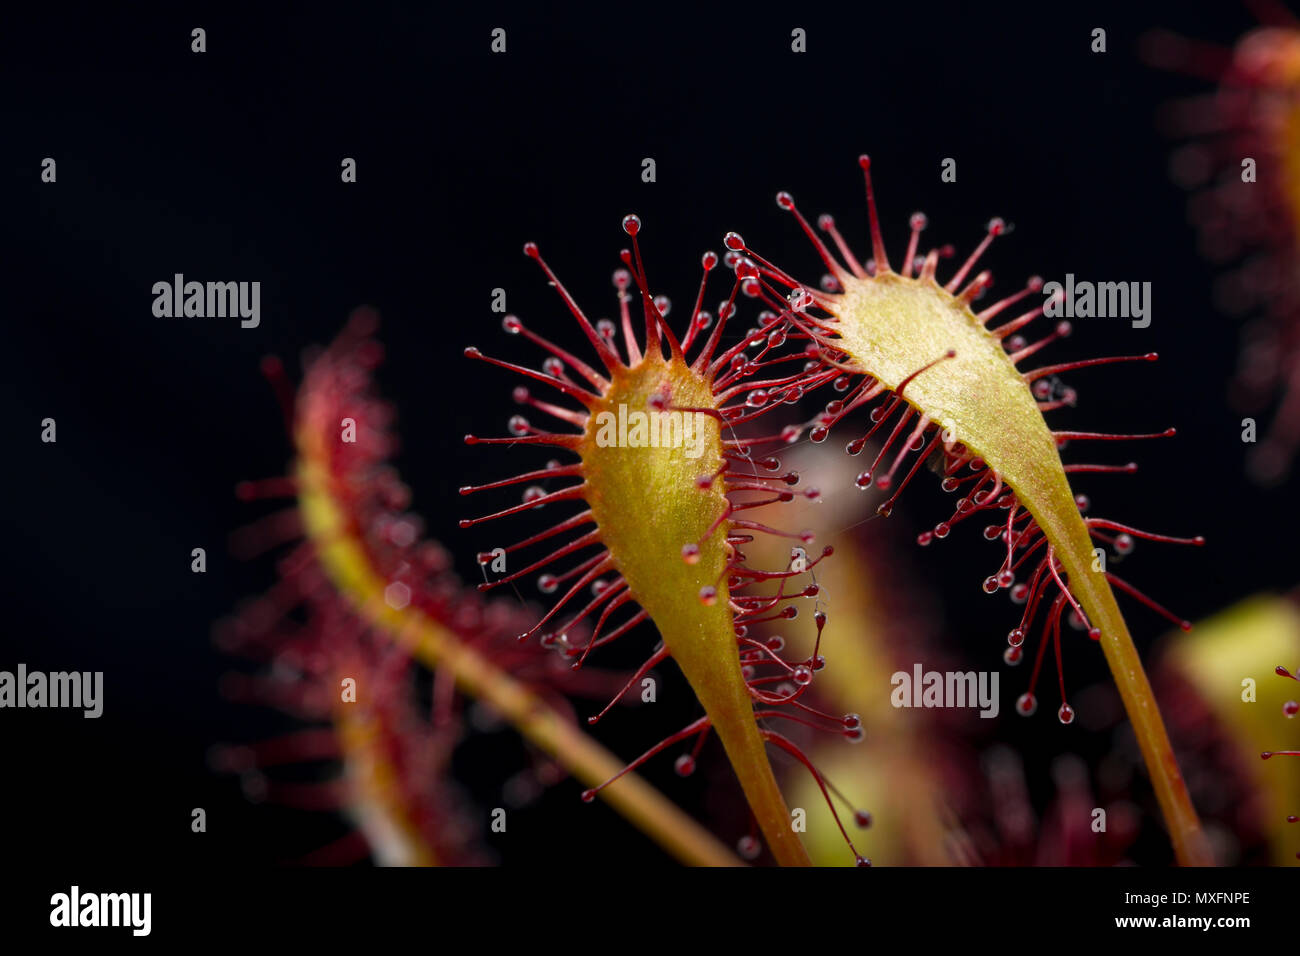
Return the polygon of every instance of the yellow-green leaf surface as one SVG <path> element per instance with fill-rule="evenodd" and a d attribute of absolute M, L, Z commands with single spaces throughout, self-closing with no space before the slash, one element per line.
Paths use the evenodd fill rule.
<path fill-rule="evenodd" d="M 1286 822 L 1289 815 L 1300 814 L 1300 758 L 1287 757 L 1259 760 L 1261 751 L 1300 750 L 1300 721 L 1283 716 L 1283 703 L 1297 697 L 1297 685 L 1273 672 L 1281 664 L 1293 670 L 1300 659 L 1300 608 L 1285 598 L 1261 595 L 1242 602 L 1200 623 L 1191 634 L 1178 633 L 1167 638 L 1167 653 L 1160 658 L 1194 688 L 1239 748 L 1240 762 L 1261 802 L 1261 828 L 1268 833 L 1274 865 L 1300 866 L 1300 824 Z M 1253 694 L 1245 695 L 1244 679 L 1254 680 Z"/>
<path fill-rule="evenodd" d="M 1148 682 L 1106 577 L 1092 570 L 1092 542 L 1066 478 L 1055 441 L 1028 386 L 996 337 L 983 328 L 970 308 L 927 276 L 912 278 L 887 272 L 871 279 L 840 275 L 845 292 L 827 307 L 838 320 L 836 347 L 847 353 L 851 364 L 893 389 L 921 368 L 941 360 L 906 384 L 903 398 L 994 470 L 1038 523 L 1067 573 L 1071 590 L 1093 625 L 1101 629 L 1101 643 L 1138 738 L 1180 860 L 1189 864 L 1209 863 L 1208 852 Z"/>
<path fill-rule="evenodd" d="M 620 405 L 629 413 L 680 414 L 654 411 L 651 399 L 666 399 L 671 409 L 716 409 L 709 381 L 691 371 L 680 359 L 666 360 L 652 352 L 632 368 L 616 369 L 602 401 L 594 404 L 581 448 L 586 495 L 603 542 L 632 595 L 655 623 L 668 649 L 696 693 L 724 747 L 774 856 L 782 865 L 807 864 L 808 858 L 790 824 L 790 816 L 776 783 L 753 713 L 752 701 L 741 672 L 725 570 L 728 558 L 727 521 L 705 539 L 705 534 L 728 506 L 720 480 L 707 490 L 697 486 L 698 477 L 718 473 L 724 461 L 719 419 L 703 413 L 696 414 L 699 457 L 689 457 L 686 447 L 627 447 L 598 441 L 602 412 L 618 415 Z M 699 543 L 698 562 L 687 564 L 680 549 L 687 543 Z M 716 599 L 709 605 L 700 600 L 700 590 L 716 586 Z"/>

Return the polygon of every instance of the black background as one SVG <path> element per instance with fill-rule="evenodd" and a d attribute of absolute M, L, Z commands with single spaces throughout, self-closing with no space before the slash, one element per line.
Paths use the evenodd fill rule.
<path fill-rule="evenodd" d="M 468 9 L 304 6 L 265 12 L 52 9 L 5 25 L 2 43 L 5 190 L 3 435 L 7 554 L 2 666 L 105 671 L 105 716 L 94 722 L 68 712 L 5 711 L 1 735 L 8 853 L 36 862 L 132 861 L 241 866 L 291 860 L 344 831 L 335 819 L 251 804 L 205 761 L 210 745 L 266 738 L 293 721 L 220 698 L 218 678 L 235 664 L 211 646 L 212 622 L 272 582 L 271 565 L 227 558 L 227 535 L 260 512 L 233 499 L 237 480 L 284 473 L 288 444 L 257 360 L 270 352 L 295 360 L 305 346 L 330 340 L 355 305 L 373 304 L 383 316 L 381 388 L 398 405 L 404 450 L 398 462 L 433 535 L 448 544 L 467 579 L 485 539 L 455 527 L 484 506 L 454 494 L 459 485 L 497 478 L 521 461 L 495 449 L 465 449 L 462 434 L 503 434 L 513 379 L 461 358 L 467 344 L 519 361 L 536 353 L 501 333 L 489 291 L 504 286 L 513 312 L 570 345 L 577 332 L 520 244 L 533 239 L 588 311 L 610 315 L 623 214 L 638 212 L 651 282 L 685 309 L 697 287 L 699 254 L 736 228 L 760 251 L 807 277 L 821 270 L 773 194 L 786 187 L 808 214 L 831 210 L 859 252 L 867 235 L 857 154 L 871 152 L 888 243 L 897 251 L 914 208 L 930 214 L 929 239 L 970 249 L 993 214 L 1015 224 L 988 260 L 1004 293 L 1031 273 L 1151 281 L 1154 310 L 1150 329 L 1084 321 L 1050 359 L 1157 350 L 1162 362 L 1076 374 L 1081 406 L 1051 420 L 1083 429 L 1149 432 L 1177 424 L 1179 437 L 1108 456 L 1141 461 L 1139 476 L 1080 482 L 1105 515 L 1157 530 L 1210 537 L 1203 552 L 1143 544 L 1130 578 L 1193 620 L 1254 591 L 1295 585 L 1296 483 L 1264 493 L 1244 481 L 1240 418 L 1225 402 L 1239 331 L 1212 306 L 1213 271 L 1200 259 L 1154 118 L 1160 103 L 1205 89 L 1198 81 L 1157 73 L 1136 57 L 1137 37 L 1156 25 L 1227 43 L 1253 23 L 1235 4 L 1032 6 L 893 4 L 775 7 L 727 5 L 687 14 L 631 3 L 583 13 L 477 3 Z M 493 850 L 506 863 L 536 864 L 563 855 L 590 865 L 666 859 L 601 805 L 584 806 L 566 781 L 525 813 Z M 976 533 L 965 533 L 912 558 L 934 590 L 958 652 L 992 667 L 1014 614 L 991 610 L 978 586 L 995 559 Z M 179 271 L 193 279 L 261 280 L 263 322 L 252 331 L 232 319 L 155 319 L 150 287 Z M 1047 710 L 1024 722 L 1006 710 L 1000 733 L 1024 752 L 1034 778 L 1069 744 Z M 693 713 L 686 705 L 647 729 L 629 720 L 606 730 L 605 741 L 628 757 Z M 938 519 L 946 497 L 924 481 L 890 520 L 918 530 Z M 646 774 L 691 810 L 704 813 L 708 777 L 678 782 L 667 758 Z M 1067 663 L 1080 685 L 1105 673 L 1099 654 L 1074 652 Z M 1166 629 L 1162 620 L 1134 608 L 1129 622 L 1142 647 Z M 341 157 L 357 158 L 359 183 L 339 183 Z M 208 548 L 208 573 L 190 573 L 190 548 Z M 209 833 L 190 833 L 191 808 L 207 808 Z M 1093 26 L 1108 29 L 1108 53 L 1088 51 Z M 57 418 L 58 444 L 39 442 L 39 421 Z M 809 53 L 790 53 L 790 29 L 807 29 Z M 57 185 L 39 182 L 43 157 L 58 159 Z M 505 27 L 509 53 L 492 56 L 489 32 Z M 958 182 L 940 183 L 940 160 L 958 159 Z M 190 53 L 192 27 L 206 28 L 208 53 Z M 505 742 L 459 758 L 488 764 Z M 657 183 L 640 181 L 644 156 L 657 160 Z"/>

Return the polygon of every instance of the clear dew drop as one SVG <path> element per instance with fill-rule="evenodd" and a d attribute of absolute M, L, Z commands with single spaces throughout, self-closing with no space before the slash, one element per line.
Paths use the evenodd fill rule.
<path fill-rule="evenodd" d="M 1031 693 L 1026 692 L 1019 697 L 1016 702 L 1016 711 L 1023 716 L 1030 716 L 1037 710 L 1037 698 Z"/>
<path fill-rule="evenodd" d="M 1067 703 L 1062 703 L 1058 711 L 1058 719 L 1064 725 L 1069 725 L 1075 720 L 1075 710 Z"/>
<path fill-rule="evenodd" d="M 681 555 L 684 562 L 688 564 L 697 564 L 700 558 L 700 550 L 698 545 L 693 543 L 689 543 L 682 546 L 681 551 Z"/>

